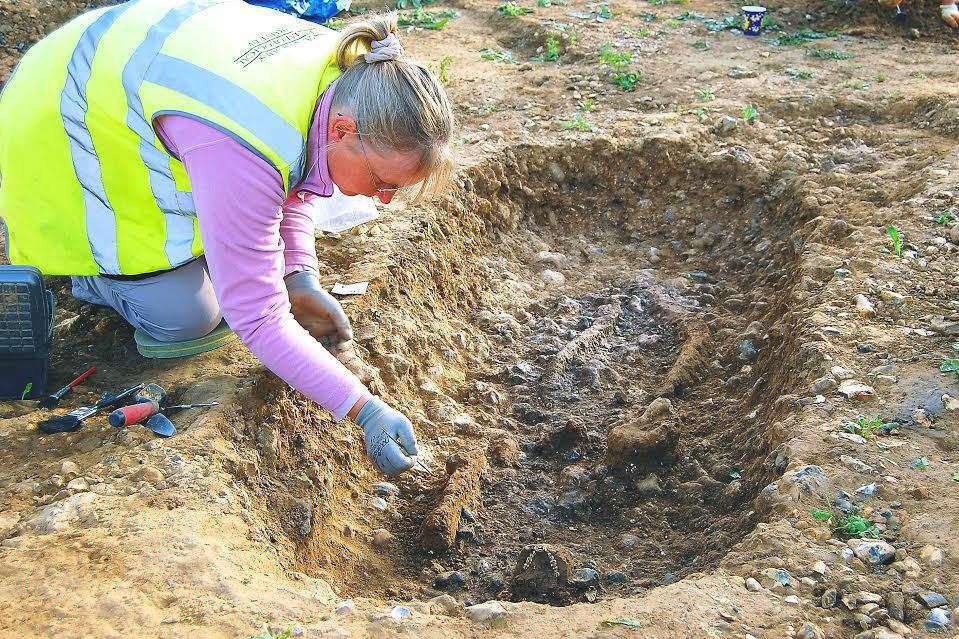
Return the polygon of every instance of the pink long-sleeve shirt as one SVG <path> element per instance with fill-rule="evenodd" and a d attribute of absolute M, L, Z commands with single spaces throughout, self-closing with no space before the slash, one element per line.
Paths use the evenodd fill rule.
<path fill-rule="evenodd" d="M 318 272 L 310 199 L 330 196 L 334 191 L 327 164 L 325 128 L 333 92 L 330 86 L 319 99 L 308 138 L 308 169 L 303 180 L 285 197 L 280 175 L 269 163 L 220 130 L 186 116 L 165 115 L 156 119 L 154 128 L 167 149 L 182 161 L 190 178 L 209 274 L 225 320 L 258 359 L 286 382 L 330 411 L 337 420 L 343 419 L 355 402 L 369 393 L 365 386 L 294 320 L 283 278 L 293 272 L 304 270 Z"/>

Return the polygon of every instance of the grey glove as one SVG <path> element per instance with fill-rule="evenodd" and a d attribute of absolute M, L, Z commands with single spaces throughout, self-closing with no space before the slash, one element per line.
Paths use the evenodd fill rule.
<path fill-rule="evenodd" d="M 415 435 L 411 422 L 403 414 L 389 406 L 378 397 L 370 397 L 356 415 L 356 421 L 363 429 L 367 452 L 381 471 L 389 475 L 396 475 L 412 467 L 415 462 L 409 458 L 418 454 Z"/>
<path fill-rule="evenodd" d="M 322 288 L 316 275 L 308 271 L 300 271 L 285 277 L 285 283 L 290 299 L 294 317 L 316 340 L 327 341 L 331 338 L 334 343 L 344 342 L 352 339 L 352 330 L 348 317 L 339 302 L 329 293 Z"/>

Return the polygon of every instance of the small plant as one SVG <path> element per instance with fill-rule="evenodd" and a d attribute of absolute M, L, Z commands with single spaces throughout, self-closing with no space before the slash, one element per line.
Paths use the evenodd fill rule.
<path fill-rule="evenodd" d="M 721 19 L 715 19 L 707 18 L 703 20 L 704 27 L 709 31 L 714 33 L 729 30 L 739 29 L 741 26 L 741 19 L 735 16 L 727 16 Z"/>
<path fill-rule="evenodd" d="M 935 218 L 935 222 L 940 225 L 946 225 L 951 224 L 957 221 L 957 217 L 953 212 L 949 211 L 943 211 Z"/>
<path fill-rule="evenodd" d="M 925 471 L 929 469 L 930 463 L 927 457 L 919 457 L 911 461 L 910 468 L 916 470 Z"/>
<path fill-rule="evenodd" d="M 714 101 L 716 97 L 714 91 L 711 87 L 704 87 L 697 90 L 697 96 L 699 100 L 705 102 L 709 102 Z"/>
<path fill-rule="evenodd" d="M 396 0 L 395 6 L 399 10 L 404 10 L 408 8 L 417 9 L 421 8 L 425 5 L 430 4 L 438 0 Z M 356 8 L 352 10 L 356 13 Z"/>
<path fill-rule="evenodd" d="M 578 110 L 574 115 L 571 120 L 567 121 L 562 124 L 564 130 L 575 130 L 588 132 L 592 130 L 592 126 L 586 118 L 586 114 L 592 109 L 593 103 L 593 99 L 587 99 L 580 103 Z"/>
<path fill-rule="evenodd" d="M 959 376 L 959 358 L 948 358 L 944 360 L 940 366 L 940 371 L 946 373 L 950 372 L 955 373 L 958 378 Z"/>
<path fill-rule="evenodd" d="M 438 71 L 438 77 L 440 81 L 444 86 L 449 84 L 450 80 L 450 71 L 452 63 L 451 57 L 447 55 L 442 58 L 439 64 Z"/>
<path fill-rule="evenodd" d="M 705 19 L 705 15 L 687 10 L 673 18 L 679 21 L 700 20 Z"/>
<path fill-rule="evenodd" d="M 511 1 L 508 1 L 497 6 L 497 11 L 502 15 L 508 17 L 516 17 L 533 13 L 531 8 L 521 6 Z"/>
<path fill-rule="evenodd" d="M 701 107 L 696 107 L 691 110 L 691 113 L 697 117 L 700 122 L 704 122 L 708 117 L 708 113 L 706 109 Z"/>
<path fill-rule="evenodd" d="M 852 58 L 852 55 L 846 52 L 840 50 L 815 47 L 806 48 L 806 56 L 819 59 L 842 60 L 846 60 Z"/>
<path fill-rule="evenodd" d="M 682 21 L 678 20 L 675 18 L 671 18 L 665 21 L 665 25 L 669 28 L 673 29 L 677 28 L 682 25 Z"/>
<path fill-rule="evenodd" d="M 646 38 L 651 34 L 651 30 L 647 27 L 642 27 L 631 31 L 632 35 L 633 35 L 639 38 Z"/>
<path fill-rule="evenodd" d="M 885 83 L 888 79 L 888 77 L 884 74 L 878 74 L 876 78 L 876 82 L 881 83 Z"/>
<path fill-rule="evenodd" d="M 332 17 L 322 25 L 334 30 L 338 30 L 342 28 L 347 23 L 346 19 L 338 17 Z"/>
<path fill-rule="evenodd" d="M 859 515 L 846 515 L 826 509 L 810 509 L 810 515 L 818 521 L 829 524 L 836 535 L 847 539 L 863 537 L 872 538 L 878 537 L 879 531 L 872 522 Z"/>
<path fill-rule="evenodd" d="M 268 628 L 265 628 L 263 632 L 257 635 L 249 637 L 249 639 L 292 639 L 293 635 L 292 627 L 289 627 L 279 633 L 275 633 Z"/>
<path fill-rule="evenodd" d="M 846 432 L 857 434 L 865 439 L 869 439 L 873 437 L 878 433 L 885 432 L 896 426 L 896 423 L 885 423 L 880 418 L 876 417 L 868 419 L 863 416 L 859 416 L 855 422 L 847 422 L 844 428 Z"/>
<path fill-rule="evenodd" d="M 691 45 L 692 47 L 701 50 L 708 50 L 711 46 L 704 40 L 696 40 Z"/>
<path fill-rule="evenodd" d="M 606 43 L 602 47 L 599 55 L 600 61 L 611 69 L 612 73 L 610 77 L 612 83 L 618 86 L 625 91 L 629 92 L 634 91 L 639 81 L 640 77 L 639 73 L 629 70 L 632 60 L 632 54 L 629 52 L 622 52 L 616 51 L 610 43 Z"/>
<path fill-rule="evenodd" d="M 609 20 L 613 18 L 613 14 L 609 7 L 607 3 L 601 3 L 598 10 L 597 17 L 601 20 Z"/>
<path fill-rule="evenodd" d="M 778 37 L 778 44 L 781 46 L 795 46 L 804 44 L 811 41 L 833 37 L 839 34 L 835 31 L 825 32 L 820 32 L 808 29 L 804 29 L 792 34 L 783 34 Z"/>
<path fill-rule="evenodd" d="M 545 47 L 543 55 L 543 61 L 555 61 L 559 59 L 561 52 L 559 38 L 554 34 L 547 34 L 545 41 Z"/>
<path fill-rule="evenodd" d="M 514 63 L 514 58 L 512 52 L 497 48 L 485 48 L 480 51 L 480 55 L 483 60 L 492 61 L 502 63 Z"/>
<path fill-rule="evenodd" d="M 547 8 L 552 6 L 552 4 L 551 0 L 537 0 L 537 6 L 543 8 Z"/>
<path fill-rule="evenodd" d="M 898 257 L 902 257 L 903 243 L 903 237 L 899 229 L 893 225 L 888 225 L 886 228 L 886 232 L 892 243 L 892 252 Z"/>
<path fill-rule="evenodd" d="M 912 77 L 916 79 L 922 80 L 927 79 L 927 78 L 926 74 L 922 72 L 917 71 L 913 73 L 912 72 Z"/>
<path fill-rule="evenodd" d="M 847 85 L 851 88 L 857 90 L 864 90 L 868 88 L 868 84 L 861 80 L 853 80 Z"/>
<path fill-rule="evenodd" d="M 408 12 L 400 13 L 398 19 L 399 26 L 411 26 L 431 30 L 439 30 L 446 26 L 450 20 L 458 15 L 456 11 L 451 9 L 447 9 L 436 12 L 426 11 L 420 7 Z"/>
<path fill-rule="evenodd" d="M 748 123 L 752 123 L 757 119 L 758 115 L 758 111 L 755 106 L 750 104 L 742 107 L 741 114 L 742 118 Z"/>
<path fill-rule="evenodd" d="M 783 72 L 792 79 L 803 80 L 814 78 L 814 74 L 810 71 L 788 67 Z"/>

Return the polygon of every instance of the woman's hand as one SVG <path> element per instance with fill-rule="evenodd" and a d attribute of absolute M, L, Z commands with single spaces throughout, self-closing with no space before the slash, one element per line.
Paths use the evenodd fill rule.
<path fill-rule="evenodd" d="M 355 407 L 349 413 L 363 429 L 367 452 L 381 471 L 389 475 L 400 474 L 414 465 L 413 457 L 418 454 L 415 434 L 410 420 L 377 397 L 369 397 Z"/>
<path fill-rule="evenodd" d="M 348 318 L 339 302 L 329 293 L 321 287 L 316 276 L 308 271 L 300 271 L 287 276 L 285 280 L 294 318 L 304 328 L 318 341 L 331 342 L 335 345 L 352 339 L 352 329 Z"/>

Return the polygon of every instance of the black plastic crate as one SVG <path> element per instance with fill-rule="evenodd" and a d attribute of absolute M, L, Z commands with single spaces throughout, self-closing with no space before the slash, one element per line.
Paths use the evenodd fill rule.
<path fill-rule="evenodd" d="M 0 399 L 36 398 L 46 394 L 47 372 L 53 331 L 54 303 L 53 293 L 45 288 L 40 271 L 33 267 L 2 265 L 0 269 Z"/>

